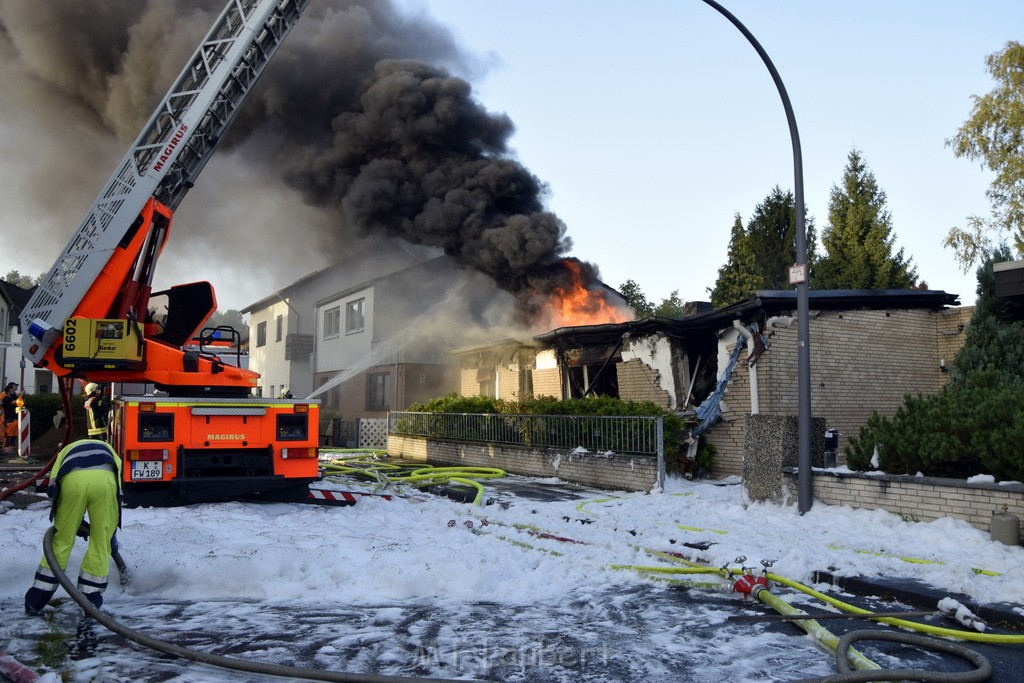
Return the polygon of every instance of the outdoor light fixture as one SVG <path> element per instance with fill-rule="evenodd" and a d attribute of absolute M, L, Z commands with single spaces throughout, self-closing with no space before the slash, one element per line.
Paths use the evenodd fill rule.
<path fill-rule="evenodd" d="M 798 320 L 798 510 L 802 515 L 811 508 L 813 495 L 811 454 L 810 449 L 811 423 L 809 315 L 809 288 L 807 280 L 807 253 L 802 158 L 799 136 L 794 113 L 785 87 L 774 65 L 764 49 L 750 32 L 736 17 L 714 0 L 702 0 L 724 16 L 743 34 L 755 49 L 769 71 L 781 97 L 789 126 L 792 143 L 794 163 L 795 227 L 796 263 L 790 271 L 791 277 L 796 276 Z"/>

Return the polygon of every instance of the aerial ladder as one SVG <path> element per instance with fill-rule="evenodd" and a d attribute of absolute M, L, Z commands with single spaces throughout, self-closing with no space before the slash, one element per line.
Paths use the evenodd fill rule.
<path fill-rule="evenodd" d="M 115 396 L 109 438 L 124 460 L 125 497 L 140 504 L 182 504 L 303 485 L 317 476 L 317 420 L 318 402 L 252 398 L 260 375 L 211 351 L 206 344 L 227 335 L 238 343 L 237 331 L 202 327 L 217 308 L 213 288 L 207 281 L 179 285 L 162 292 L 151 292 L 156 262 L 167 241 L 175 211 L 223 139 L 249 93 L 310 0 L 230 0 L 146 124 L 22 312 L 23 356 L 58 376 L 67 406 L 73 380 L 154 387 L 157 391 L 138 396 Z"/>

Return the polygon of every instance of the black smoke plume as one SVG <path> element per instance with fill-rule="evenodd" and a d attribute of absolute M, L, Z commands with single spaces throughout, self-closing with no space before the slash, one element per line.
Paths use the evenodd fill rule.
<path fill-rule="evenodd" d="M 474 98 L 470 84 L 451 70 L 473 71 L 474 64 L 462 54 L 447 31 L 424 16 L 404 17 L 385 0 L 315 0 L 273 61 L 236 122 L 224 146 L 257 169 L 250 199 L 257 207 L 262 199 L 259 184 L 277 179 L 298 192 L 307 204 L 322 208 L 329 218 L 304 227 L 303 238 L 329 254 L 331 245 L 360 236 L 381 235 L 439 248 L 468 268 L 489 275 L 499 287 L 516 295 L 523 319 L 534 319 L 542 300 L 567 270 L 558 266 L 571 247 L 564 223 L 542 206 L 547 187 L 512 156 L 508 142 L 515 129 L 507 115 L 490 112 Z M 221 0 L 161 0 L 113 2 L 109 0 L 1 0 L 0 11 L 0 56 L 11 57 L 21 79 L 53 89 L 83 112 L 92 124 L 129 144 L 224 4 Z M 285 227 L 275 238 L 278 250 L 299 242 L 294 225 Z M 599 293 L 596 268 L 587 264 L 588 287 Z"/>

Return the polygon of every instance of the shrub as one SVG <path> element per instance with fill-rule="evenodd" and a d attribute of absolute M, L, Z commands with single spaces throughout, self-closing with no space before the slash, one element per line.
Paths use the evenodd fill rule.
<path fill-rule="evenodd" d="M 482 414 L 589 416 L 663 416 L 664 444 L 666 459 L 670 462 L 684 452 L 687 423 L 682 418 L 650 401 L 638 402 L 606 397 L 595 397 L 571 399 L 563 401 L 552 397 L 540 397 L 517 402 L 481 396 L 462 396 L 452 393 L 445 396 L 414 404 L 409 408 L 409 412 L 422 412 Z M 524 435 L 528 442 L 530 435 Z"/>
<path fill-rule="evenodd" d="M 978 271 L 977 303 L 966 333 L 964 345 L 953 359 L 949 383 L 933 397 L 906 397 L 903 405 L 890 420 L 874 414 L 846 448 L 848 463 L 853 469 L 868 469 L 873 451 L 878 448 L 881 469 L 890 473 L 915 473 L 919 471 L 929 475 L 962 478 L 981 473 L 993 474 L 997 479 L 1024 480 L 1024 454 L 1019 445 L 1024 434 L 1024 297 L 995 297 L 993 263 L 1012 259 L 1009 250 L 1001 246 Z"/>
<path fill-rule="evenodd" d="M 1021 480 L 1024 476 L 1024 462 L 1019 449 L 1024 430 L 1024 387 L 1014 383 L 999 370 L 991 368 L 965 376 L 961 382 L 949 385 L 932 397 L 906 397 L 904 403 L 891 420 L 874 414 L 856 437 L 852 437 L 845 451 L 851 469 L 868 470 L 874 449 L 878 448 L 880 469 L 891 474 L 914 474 L 919 471 L 930 476 L 964 478 L 981 473 L 991 474 L 999 479 Z"/>
<path fill-rule="evenodd" d="M 61 398 L 58 393 L 42 393 L 38 394 L 26 394 L 24 398 L 26 407 L 30 412 L 30 427 L 33 440 L 41 436 L 53 428 L 53 419 L 57 412 L 63 410 Z M 72 396 L 72 408 L 73 418 L 77 426 L 84 426 L 85 422 L 84 399 L 81 395 Z"/>

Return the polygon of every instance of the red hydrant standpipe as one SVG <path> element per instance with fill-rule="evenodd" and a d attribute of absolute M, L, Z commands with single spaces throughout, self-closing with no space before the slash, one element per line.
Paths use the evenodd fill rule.
<path fill-rule="evenodd" d="M 796 619 L 795 623 L 818 642 L 827 647 L 834 653 L 841 639 L 804 612 L 784 601 L 769 590 L 769 582 L 764 574 L 757 576 L 743 568 L 743 572 L 733 581 L 733 590 L 746 596 L 751 596 L 770 606 L 781 614 L 789 616 L 806 616 L 806 618 Z M 851 646 L 846 653 L 849 661 L 857 670 L 878 670 L 882 668 Z M 765 572 L 769 565 L 765 564 Z"/>

